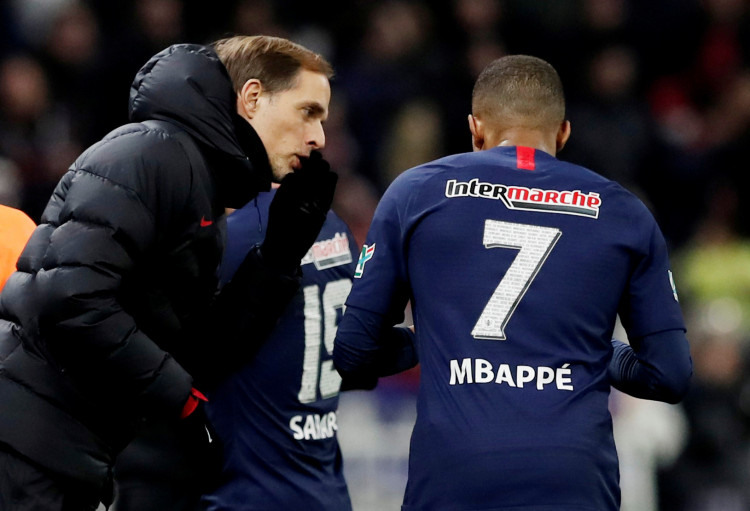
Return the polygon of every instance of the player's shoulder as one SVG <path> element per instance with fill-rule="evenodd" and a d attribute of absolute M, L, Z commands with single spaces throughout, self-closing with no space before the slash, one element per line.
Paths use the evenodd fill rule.
<path fill-rule="evenodd" d="M 231 228 L 238 228 L 247 227 L 252 224 L 256 230 L 258 224 L 265 224 L 264 220 L 267 220 L 268 212 L 275 190 L 265 192 L 261 192 L 255 197 L 239 208 L 231 212 L 227 217 L 227 225 Z"/>
<path fill-rule="evenodd" d="M 333 210 L 329 210 L 324 223 L 315 241 L 301 261 L 303 268 L 303 286 L 314 284 L 320 285 L 333 280 L 344 278 L 351 279 L 356 261 L 357 248 L 355 239 L 350 229 L 344 220 L 336 214 Z"/>
<path fill-rule="evenodd" d="M 444 173 L 454 170 L 467 164 L 467 156 L 476 153 L 458 153 L 430 161 L 411 168 L 403 172 L 396 177 L 390 185 L 387 192 L 390 195 L 402 193 L 410 193 L 415 190 L 419 190 L 431 181 L 440 179 Z"/>
<path fill-rule="evenodd" d="M 628 192 L 623 187 L 616 182 L 591 169 L 575 163 L 556 158 L 554 161 L 552 171 L 561 174 L 567 179 L 573 180 L 593 186 L 605 188 L 620 192 Z"/>
<path fill-rule="evenodd" d="M 625 201 L 643 204 L 636 194 L 619 183 L 602 175 L 586 167 L 570 162 L 561 160 L 557 160 L 556 171 L 565 176 L 563 177 L 573 183 L 578 183 L 593 189 L 597 189 L 613 198 L 618 198 Z"/>
<path fill-rule="evenodd" d="M 638 195 L 621 184 L 581 165 L 565 161 L 559 161 L 558 171 L 564 175 L 567 181 L 584 190 L 597 193 L 601 200 L 601 208 L 616 211 L 619 218 L 630 225 L 638 225 L 641 230 L 650 232 L 656 221 L 650 209 Z"/>

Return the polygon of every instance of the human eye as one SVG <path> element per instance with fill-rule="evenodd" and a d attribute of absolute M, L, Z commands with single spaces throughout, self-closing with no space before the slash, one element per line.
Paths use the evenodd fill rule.
<path fill-rule="evenodd" d="M 309 104 L 301 107 L 302 114 L 304 118 L 310 120 L 314 120 L 324 115 L 324 111 L 319 105 L 313 104 Z"/>

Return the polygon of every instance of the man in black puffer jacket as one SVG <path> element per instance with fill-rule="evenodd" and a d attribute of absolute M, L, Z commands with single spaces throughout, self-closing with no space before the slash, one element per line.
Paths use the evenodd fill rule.
<path fill-rule="evenodd" d="M 0 509 L 90 510 L 111 498 L 111 474 L 114 457 L 131 440 L 138 425 L 147 420 L 180 420 L 194 428 L 197 448 L 207 439 L 200 417 L 201 390 L 241 362 L 265 336 L 299 286 L 299 262 L 318 235 L 332 200 L 337 178 L 315 151 L 325 144 L 321 122 L 327 117 L 332 70 L 324 58 L 284 39 L 265 37 L 236 37 L 209 46 L 175 45 L 155 55 L 139 72 L 130 90 L 130 124 L 120 127 L 84 152 L 64 175 L 0 297 Z M 282 182 L 271 209 L 266 240 L 248 255 L 232 282 L 215 295 L 217 267 L 223 254 L 224 209 L 241 207 L 261 190 L 268 189 L 272 180 Z"/>

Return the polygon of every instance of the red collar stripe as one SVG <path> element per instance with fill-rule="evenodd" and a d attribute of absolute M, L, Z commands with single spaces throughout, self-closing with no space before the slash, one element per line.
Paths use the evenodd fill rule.
<path fill-rule="evenodd" d="M 521 146 L 516 146 L 517 156 L 517 167 L 521 169 L 531 170 L 535 170 L 535 149 L 533 148 Z"/>

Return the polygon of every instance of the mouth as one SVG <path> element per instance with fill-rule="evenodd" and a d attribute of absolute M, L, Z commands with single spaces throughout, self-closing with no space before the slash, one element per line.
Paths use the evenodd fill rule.
<path fill-rule="evenodd" d="M 302 157 L 298 155 L 294 155 L 292 161 L 291 165 L 292 169 L 297 170 L 301 169 L 302 165 Z"/>
<path fill-rule="evenodd" d="M 310 157 L 310 154 L 295 154 L 293 157 L 292 165 L 291 165 L 294 170 L 298 170 L 302 168 L 302 163 Z"/>

